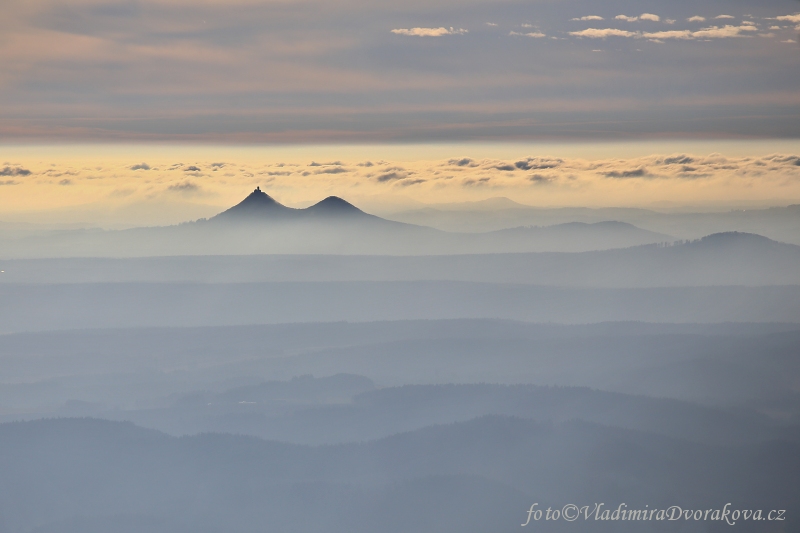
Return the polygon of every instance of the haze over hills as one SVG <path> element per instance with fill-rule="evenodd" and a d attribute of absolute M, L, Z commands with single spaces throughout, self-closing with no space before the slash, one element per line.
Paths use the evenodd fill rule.
<path fill-rule="evenodd" d="M 800 247 L 750 233 L 724 231 L 686 242 L 618 220 L 623 217 L 457 233 L 378 218 L 334 196 L 304 209 L 288 208 L 258 189 L 240 203 L 212 218 L 170 227 L 109 231 L 26 232 L 23 237 L 5 239 L 0 279 L 0 530 L 20 533 L 250 533 L 274 531 L 411 532 L 518 531 L 532 501 L 559 505 L 577 498 L 640 505 L 794 506 L 800 422 L 797 347 L 800 342 Z M 706 525 L 560 523 L 552 531 L 702 531 Z M 471 208 L 486 214 L 519 207 L 495 200 Z M 15 255 L 107 256 L 11 259 Z M 743 523 L 742 531 L 770 531 L 758 523 Z M 385 517 L 403 515 L 387 527 Z M 105 420 L 59 418 L 95 416 Z"/>
<path fill-rule="evenodd" d="M 26 231 L 0 231 L 3 258 L 48 257 L 128 257 L 170 255 L 247 254 L 378 254 L 401 255 L 464 254 L 542 252 L 579 252 L 624 248 L 646 244 L 667 243 L 676 240 L 669 233 L 636 227 L 635 222 L 652 227 L 670 227 L 662 222 L 672 216 L 634 209 L 583 210 L 573 209 L 547 211 L 548 225 L 519 226 L 500 225 L 503 229 L 492 229 L 496 224 L 486 221 L 486 217 L 502 216 L 504 212 L 529 213 L 532 208 L 518 207 L 508 208 L 508 201 L 490 200 L 478 210 L 465 214 L 457 210 L 441 211 L 449 216 L 477 216 L 476 220 L 484 220 L 479 227 L 471 227 L 472 233 L 442 231 L 429 227 L 384 219 L 364 212 L 341 198 L 332 196 L 304 209 L 295 209 L 282 205 L 260 189 L 256 189 L 240 203 L 208 219 L 171 226 L 111 231 L 96 230 Z M 800 216 L 794 217 L 792 208 L 782 219 L 791 225 L 796 217 L 800 230 Z M 726 227 L 715 223 L 707 223 L 708 227 Z M 722 215 L 705 214 L 709 220 Z M 517 220 L 533 220 L 537 217 L 522 217 Z M 774 233 L 767 222 L 765 230 Z"/>
<path fill-rule="evenodd" d="M 240 203 L 210 218 L 173 226 L 133 229 L 117 231 L 87 230 L 30 232 L 8 231 L 0 239 L 3 257 L 80 257 L 84 256 L 125 257 L 168 255 L 293 253 L 336 254 L 388 254 L 395 255 L 597 250 L 673 241 L 669 235 L 643 230 L 626 223 L 605 222 L 596 224 L 572 223 L 549 227 L 527 227 L 487 233 L 450 233 L 422 226 L 387 220 L 364 212 L 341 198 L 331 196 L 305 209 L 295 209 L 282 205 L 260 189 L 256 189 Z"/>
<path fill-rule="evenodd" d="M 0 284 L 111 282 L 199 282 L 203 283 L 377 281 L 446 281 L 518 283 L 565 287 L 605 287 L 612 288 L 739 285 L 754 286 L 800 284 L 800 247 L 777 242 L 753 234 L 725 233 L 708 236 L 697 241 L 676 243 L 671 245 L 646 245 L 620 249 L 575 253 L 537 253 L 416 256 L 292 255 L 218 256 L 184 256 L 112 259 L 108 258 L 25 259 L 0 261 Z M 584 235 L 596 230 L 575 224 Z M 608 224 L 617 232 L 619 224 Z M 571 224 L 564 234 L 572 233 Z"/>
<path fill-rule="evenodd" d="M 641 208 L 533 207 L 515 203 L 505 198 L 496 198 L 481 202 L 445 204 L 397 212 L 387 212 L 382 215 L 392 220 L 428 226 L 447 231 L 474 232 L 492 231 L 523 226 L 547 226 L 575 222 L 594 223 L 612 220 L 626 222 L 647 230 L 670 235 L 678 239 L 696 239 L 712 233 L 735 231 L 760 234 L 776 240 L 800 245 L 800 205 L 777 206 L 768 208 L 740 209 L 721 211 L 697 211 L 689 210 L 664 212 Z"/>
<path fill-rule="evenodd" d="M 88 419 L 47 420 L 0 425 L 0 508 L 8 531 L 79 533 L 106 531 L 151 531 L 256 532 L 268 524 L 273 531 L 348 532 L 389 531 L 450 532 L 519 531 L 531 502 L 560 509 L 563 501 L 602 502 L 613 510 L 621 502 L 633 509 L 681 507 L 689 509 L 720 508 L 731 500 L 738 506 L 790 509 L 800 496 L 796 484 L 800 445 L 783 441 L 739 447 L 700 445 L 668 437 L 581 422 L 550 424 L 499 416 L 486 416 L 466 422 L 431 427 L 370 442 L 335 446 L 307 447 L 239 436 L 211 434 L 176 438 L 125 423 Z M 603 522 L 582 520 L 556 523 L 554 531 L 686 531 L 674 522 Z M 744 521 L 741 526 L 744 531 L 767 531 L 765 523 Z M 740 465 L 735 476 L 729 472 L 731 464 Z"/>

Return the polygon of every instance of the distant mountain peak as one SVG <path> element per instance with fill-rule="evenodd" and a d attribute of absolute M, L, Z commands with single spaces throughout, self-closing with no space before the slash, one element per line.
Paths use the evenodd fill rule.
<path fill-rule="evenodd" d="M 294 211 L 294 210 L 281 204 L 274 199 L 258 187 L 238 204 L 212 218 L 224 220 L 247 219 L 254 219 L 279 215 L 285 215 Z"/>
<path fill-rule="evenodd" d="M 239 205 L 251 204 L 272 205 L 276 204 L 281 205 L 269 195 L 260 189 L 260 186 L 257 186 L 255 190 L 246 197 Z"/>
<path fill-rule="evenodd" d="M 309 213 L 316 213 L 332 215 L 349 214 L 363 214 L 363 211 L 341 198 L 336 196 L 330 196 L 304 210 Z"/>
<path fill-rule="evenodd" d="M 335 196 L 330 196 L 315 204 L 303 209 L 297 209 L 284 206 L 258 187 L 246 197 L 246 198 L 236 205 L 212 218 L 220 221 L 258 223 L 263 220 L 290 220 L 295 221 L 329 219 L 345 220 L 368 219 L 374 220 L 378 218 L 364 212 L 342 198 Z"/>

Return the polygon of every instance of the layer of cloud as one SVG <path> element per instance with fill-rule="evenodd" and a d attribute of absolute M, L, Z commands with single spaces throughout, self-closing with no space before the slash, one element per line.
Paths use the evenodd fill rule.
<path fill-rule="evenodd" d="M 635 37 L 639 36 L 639 33 L 635 32 L 611 28 L 599 29 L 593 28 L 589 28 L 584 30 L 569 32 L 571 36 L 593 38 L 622 37 Z"/>
<path fill-rule="evenodd" d="M 404 29 L 401 28 L 397 29 L 392 29 L 391 32 L 395 34 L 407 36 L 428 37 L 438 37 L 450 35 L 462 35 L 468 33 L 468 30 L 460 28 L 456 29 L 452 27 L 448 28 L 442 27 L 432 28 L 414 27 L 416 28 Z"/>
<path fill-rule="evenodd" d="M 405 195 L 422 202 L 456 201 L 494 196 L 508 196 L 522 202 L 543 202 L 547 205 L 608 202 L 615 203 L 667 200 L 694 203 L 721 198 L 784 198 L 788 202 L 800 200 L 800 154 L 789 152 L 757 156 L 733 156 L 714 153 L 668 153 L 626 158 L 584 158 L 543 153 L 521 157 L 489 158 L 471 155 L 467 146 L 464 152 L 440 159 L 395 161 L 376 158 L 366 159 L 364 154 L 336 159 L 342 166 L 308 166 L 308 157 L 287 158 L 285 153 L 280 154 L 281 162 L 264 161 L 258 154 L 244 158 L 223 172 L 209 172 L 201 178 L 191 178 L 181 170 L 169 170 L 170 160 L 147 156 L 152 170 L 145 175 L 132 169 L 132 162 L 88 161 L 78 166 L 54 159 L 53 166 L 18 158 L 19 165 L 8 167 L 31 169 L 31 178 L 2 180 L 6 191 L 0 198 L 0 207 L 6 212 L 26 195 L 41 204 L 47 196 L 58 202 L 72 201 L 77 205 L 88 201 L 143 202 L 157 200 L 204 202 L 213 200 L 215 205 L 231 205 L 259 185 L 285 204 L 296 206 L 331 195 L 344 197 L 359 205 L 359 199 L 379 195 Z M 213 159 L 199 160 L 195 156 L 184 158 L 183 167 L 210 168 Z M 45 173 L 45 167 L 71 176 L 60 181 Z M 324 171 L 342 168 L 348 171 L 332 173 Z"/>
<path fill-rule="evenodd" d="M 653 40 L 675 39 L 682 40 L 717 39 L 745 37 L 759 30 L 756 26 L 746 25 L 734 26 L 727 25 L 723 27 L 714 26 L 696 30 L 674 30 L 651 32 L 637 32 L 610 28 L 600 29 L 592 28 L 580 31 L 571 32 L 569 34 L 577 37 L 596 38 L 618 37 L 635 38 L 641 38 Z"/>

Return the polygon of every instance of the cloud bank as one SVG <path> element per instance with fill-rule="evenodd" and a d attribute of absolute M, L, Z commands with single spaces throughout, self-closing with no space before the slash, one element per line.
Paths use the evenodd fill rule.
<path fill-rule="evenodd" d="M 232 205 L 258 185 L 288 205 L 305 206 L 310 201 L 332 195 L 345 197 L 358 205 L 371 206 L 376 198 L 393 205 L 411 199 L 423 203 L 475 200 L 501 195 L 533 205 L 644 205 L 659 201 L 694 203 L 726 201 L 800 201 L 800 152 L 738 157 L 716 153 L 669 153 L 627 158 L 582 158 L 536 154 L 500 159 L 459 154 L 455 157 L 430 160 L 370 160 L 367 166 L 363 158 L 339 158 L 336 165 L 308 166 L 309 158 L 272 160 L 255 157 L 257 148 L 247 158 L 225 164 L 225 170 L 194 176 L 182 170 L 189 167 L 209 168 L 217 158 L 182 157 L 184 166 L 171 165 L 175 158 L 147 157 L 152 169 L 143 175 L 141 170 L 132 170 L 134 161 L 101 159 L 87 160 L 78 166 L 68 160 L 20 160 L 17 167 L 31 171 L 24 179 L 3 180 L 3 185 L 11 185 L 0 198 L 0 208 L 7 215 L 27 205 L 29 209 L 63 209 L 70 205 L 83 206 L 90 201 L 102 206 L 169 201 L 193 201 L 221 206 Z M 58 174 L 69 178 L 53 178 Z"/>

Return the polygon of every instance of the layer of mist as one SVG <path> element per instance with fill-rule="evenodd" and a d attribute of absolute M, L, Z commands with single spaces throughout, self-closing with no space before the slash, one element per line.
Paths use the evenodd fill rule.
<path fill-rule="evenodd" d="M 240 204 L 210 219 L 169 227 L 113 231 L 0 227 L 0 533 L 503 532 L 520 530 L 637 532 L 798 531 L 800 452 L 800 259 L 794 207 L 743 213 L 663 214 L 642 210 L 535 210 L 501 203 L 489 209 L 460 206 L 397 215 L 394 221 L 372 216 L 334 196 L 306 209 L 289 209 L 257 190 Z M 613 510 L 739 510 L 735 527 L 722 520 L 544 520 L 522 527 L 533 504 L 544 510 L 573 505 Z M 743 520 L 740 510 L 756 511 L 786 520 Z"/>

